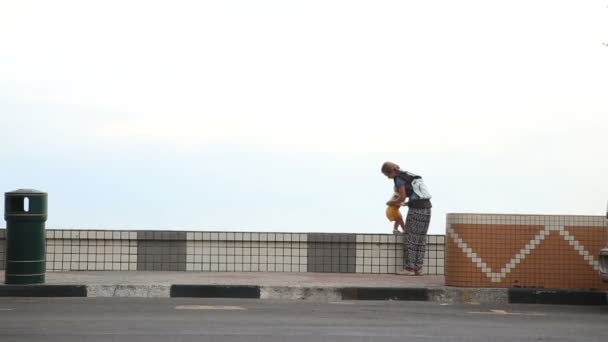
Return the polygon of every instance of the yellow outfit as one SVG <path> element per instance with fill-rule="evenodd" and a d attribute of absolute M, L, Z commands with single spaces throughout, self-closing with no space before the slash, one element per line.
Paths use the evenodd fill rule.
<path fill-rule="evenodd" d="M 393 222 L 397 220 L 401 215 L 400 211 L 398 206 L 388 206 L 386 210 L 386 215 L 389 221 Z"/>

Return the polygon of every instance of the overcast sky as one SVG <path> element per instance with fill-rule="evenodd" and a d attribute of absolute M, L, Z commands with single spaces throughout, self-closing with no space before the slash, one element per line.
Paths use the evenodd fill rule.
<path fill-rule="evenodd" d="M 196 1 L 0 1 L 0 191 L 31 187 L 49 192 L 49 228 L 81 228 L 347 232 L 389 233 L 393 227 L 384 217 L 385 203 L 392 192 L 392 183 L 379 173 L 381 164 L 388 159 L 423 177 L 435 198 L 430 234 L 444 234 L 446 213 L 454 212 L 604 215 L 608 198 L 608 48 L 608 2 L 571 0 L 349 1 L 248 0 Z"/>

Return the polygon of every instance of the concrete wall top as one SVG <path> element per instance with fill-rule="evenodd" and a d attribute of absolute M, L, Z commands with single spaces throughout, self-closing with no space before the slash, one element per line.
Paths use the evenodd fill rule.
<path fill-rule="evenodd" d="M 510 225 L 565 225 L 595 227 L 606 227 L 608 224 L 608 220 L 603 216 L 567 215 L 536 215 L 514 214 L 486 214 L 464 213 L 448 213 L 446 221 L 448 225 L 453 224 L 487 224 Z"/>

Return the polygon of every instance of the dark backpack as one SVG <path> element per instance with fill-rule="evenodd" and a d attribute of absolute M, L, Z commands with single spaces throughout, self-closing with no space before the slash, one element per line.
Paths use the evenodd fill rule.
<path fill-rule="evenodd" d="M 432 197 L 430 193 L 421 176 L 411 173 L 407 171 L 400 171 L 398 176 L 395 178 L 400 178 L 405 181 L 408 193 L 410 200 L 414 200 L 431 199 Z"/>

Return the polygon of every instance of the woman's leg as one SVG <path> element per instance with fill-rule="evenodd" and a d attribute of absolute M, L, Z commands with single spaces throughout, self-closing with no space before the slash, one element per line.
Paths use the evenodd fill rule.
<path fill-rule="evenodd" d="M 421 269 L 423 265 L 426 248 L 426 238 L 431 216 L 431 209 L 421 209 L 409 208 L 406 220 L 407 234 L 404 240 L 404 267 L 405 269 L 417 271 Z"/>

